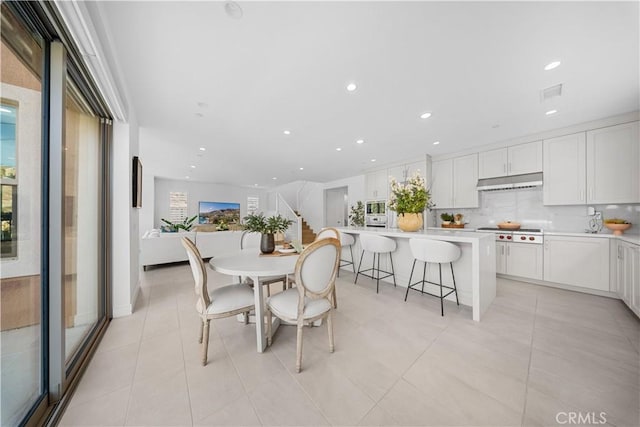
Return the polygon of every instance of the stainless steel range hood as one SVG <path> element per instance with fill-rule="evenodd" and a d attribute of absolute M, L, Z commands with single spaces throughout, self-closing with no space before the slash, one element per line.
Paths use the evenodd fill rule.
<path fill-rule="evenodd" d="M 509 176 L 484 179 L 478 179 L 477 191 L 489 191 L 506 190 L 520 188 L 529 188 L 543 185 L 543 172 Z"/>

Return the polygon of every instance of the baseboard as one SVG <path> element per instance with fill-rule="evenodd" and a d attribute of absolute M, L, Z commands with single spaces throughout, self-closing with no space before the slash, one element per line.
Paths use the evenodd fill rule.
<path fill-rule="evenodd" d="M 132 314 L 138 298 L 140 294 L 140 282 L 138 282 L 134 291 L 133 296 L 130 303 L 112 307 L 112 317 L 115 318 L 128 316 Z"/>

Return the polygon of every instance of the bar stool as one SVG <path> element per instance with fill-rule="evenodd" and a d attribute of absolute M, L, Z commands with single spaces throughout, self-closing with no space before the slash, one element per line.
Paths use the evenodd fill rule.
<path fill-rule="evenodd" d="M 354 273 L 356 273 L 353 255 L 352 249 L 352 245 L 355 243 L 355 239 L 353 235 L 342 232 L 340 232 L 340 240 L 342 248 L 347 247 L 349 248 L 349 252 L 351 257 L 351 261 L 344 259 L 340 258 L 340 268 L 345 266 L 352 265 Z M 338 277 L 339 275 L 339 269 L 338 271 Z"/>
<path fill-rule="evenodd" d="M 364 234 L 360 234 L 360 240 L 362 251 L 357 274 L 354 283 L 357 283 L 358 276 L 361 274 L 372 279 L 376 279 L 376 294 L 379 290 L 379 280 L 391 276 L 393 276 L 394 288 L 396 285 L 395 277 L 391 252 L 395 251 L 396 247 L 396 243 L 394 239 L 388 237 L 362 233 Z M 380 269 L 380 254 L 384 253 L 388 253 L 391 264 L 391 272 L 385 271 Z M 361 270 L 363 258 L 365 251 L 373 253 L 373 259 L 372 268 Z M 371 275 L 364 273 L 371 270 Z M 385 275 L 381 277 L 380 273 L 385 273 Z M 376 254 L 377 256 L 377 267 L 376 264 Z"/>
<path fill-rule="evenodd" d="M 452 243 L 441 241 L 425 239 L 410 239 L 409 243 L 414 260 L 408 285 L 405 297 L 405 303 L 410 289 L 439 298 L 441 305 L 441 316 L 444 316 L 443 300 L 452 293 L 455 293 L 457 306 L 459 304 L 452 263 L 460 257 L 461 251 L 459 247 Z M 439 268 L 439 283 L 437 283 L 426 280 L 426 269 L 427 263 L 437 263 Z M 453 282 L 453 288 L 442 284 L 442 263 L 450 263 L 451 271 Z M 416 261 L 421 261 L 424 263 L 422 280 L 411 283 Z M 440 287 L 440 295 L 433 294 L 424 291 L 424 283 L 436 285 Z M 443 294 L 443 288 L 449 289 L 449 293 Z M 415 287 L 421 284 L 421 289 L 415 289 Z"/>

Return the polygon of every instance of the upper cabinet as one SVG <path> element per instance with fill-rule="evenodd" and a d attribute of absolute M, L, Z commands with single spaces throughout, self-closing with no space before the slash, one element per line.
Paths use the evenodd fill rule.
<path fill-rule="evenodd" d="M 609 203 L 640 203 L 640 147 L 638 122 L 624 124 L 586 132 L 587 146 L 587 197 L 588 203 L 600 204 Z"/>
<path fill-rule="evenodd" d="M 479 206 L 477 186 L 478 174 L 478 154 L 473 154 L 439 161 L 434 161 L 432 165 L 432 182 L 431 191 L 432 199 L 437 209 L 460 208 L 471 208 Z"/>
<path fill-rule="evenodd" d="M 544 140 L 544 171 L 543 204 L 548 205 L 600 204 L 617 203 L 640 203 L 640 144 L 638 122 L 625 124 Z"/>
<path fill-rule="evenodd" d="M 387 199 L 388 193 L 388 176 L 386 168 L 385 170 L 367 173 L 366 178 L 366 197 L 368 200 Z"/>
<path fill-rule="evenodd" d="M 479 153 L 479 170 L 478 174 L 480 179 L 512 175 L 517 175 L 529 173 L 541 172 L 543 167 L 542 148 L 542 140 L 533 142 Z"/>

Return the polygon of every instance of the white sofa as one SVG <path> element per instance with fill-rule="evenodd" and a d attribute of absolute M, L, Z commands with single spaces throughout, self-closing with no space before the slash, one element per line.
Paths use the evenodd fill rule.
<path fill-rule="evenodd" d="M 239 250 L 242 231 L 220 231 L 218 232 L 187 232 L 165 233 L 147 233 L 141 238 L 140 253 L 140 263 L 146 271 L 146 266 L 185 261 L 188 260 L 186 251 L 181 243 L 181 237 L 189 237 L 197 246 L 203 258 L 208 258 Z"/>

